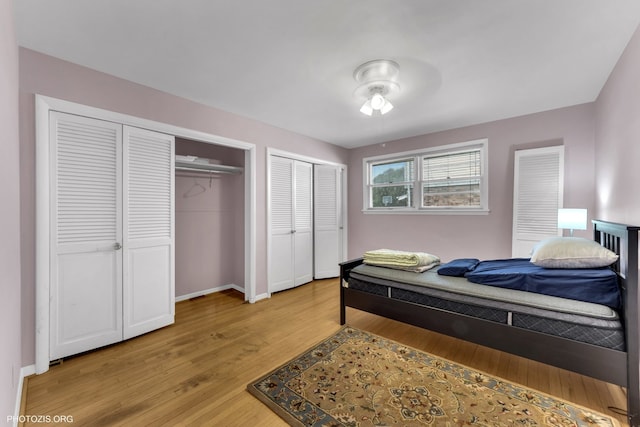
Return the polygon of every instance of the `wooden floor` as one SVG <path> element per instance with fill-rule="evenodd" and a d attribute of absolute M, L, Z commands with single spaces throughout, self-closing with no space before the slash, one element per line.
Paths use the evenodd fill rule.
<path fill-rule="evenodd" d="M 288 291 L 275 294 L 269 299 L 253 304 L 244 303 L 242 294 L 232 290 L 177 303 L 175 324 L 129 341 L 68 359 L 41 375 L 27 379 L 22 415 L 73 416 L 73 425 L 109 426 L 180 425 L 199 426 L 282 426 L 286 424 L 244 389 L 249 382 L 292 358 L 339 329 L 339 288 L 337 279 L 316 281 Z M 625 418 L 610 411 L 608 406 L 625 408 L 626 396 L 621 388 L 582 376 L 354 310 L 348 308 L 347 317 L 348 324 L 501 377 L 616 417 L 626 426 Z"/>

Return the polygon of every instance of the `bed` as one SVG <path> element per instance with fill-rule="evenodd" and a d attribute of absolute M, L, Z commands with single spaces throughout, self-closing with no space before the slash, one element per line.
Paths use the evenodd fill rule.
<path fill-rule="evenodd" d="M 531 292 L 470 283 L 466 278 L 439 275 L 436 268 L 421 274 L 367 265 L 359 258 L 340 264 L 340 324 L 346 324 L 346 307 L 354 308 L 572 371 L 627 388 L 628 418 L 630 426 L 640 426 L 640 387 L 638 261 L 638 227 L 597 220 L 593 220 L 594 241 L 619 255 L 619 259 L 609 268 L 603 269 L 613 272 L 619 300 L 601 304 L 585 301 L 578 301 L 562 296 L 535 295 Z M 480 286 L 489 289 L 488 294 L 479 295 L 467 289 Z"/>

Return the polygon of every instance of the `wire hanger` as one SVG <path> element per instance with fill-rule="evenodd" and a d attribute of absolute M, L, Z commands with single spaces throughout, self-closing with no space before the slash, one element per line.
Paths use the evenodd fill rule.
<path fill-rule="evenodd" d="M 183 197 L 186 198 L 193 197 L 199 194 L 206 192 L 206 188 L 200 184 L 197 180 L 198 179 L 194 177 L 194 182 L 192 186 L 184 193 L 183 192 Z M 211 183 L 210 181 L 210 185 L 211 187 Z"/>

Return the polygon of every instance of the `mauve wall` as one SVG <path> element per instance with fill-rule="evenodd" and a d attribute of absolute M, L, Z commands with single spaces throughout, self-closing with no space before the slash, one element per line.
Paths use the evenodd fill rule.
<path fill-rule="evenodd" d="M 20 303 L 21 299 L 20 252 L 20 219 L 19 156 L 18 85 L 18 49 L 14 31 L 12 2 L 3 0 L 0 4 L 0 127 L 2 131 L 2 141 L 0 145 L 0 198 L 0 225 L 1 229 L 0 246 L 0 291 L 2 295 L 0 301 L 0 423 L 6 423 L 6 417 L 14 414 L 18 382 L 21 366 L 21 339 L 20 328 L 21 318 Z"/>
<path fill-rule="evenodd" d="M 595 170 L 598 216 L 608 220 L 640 226 L 640 197 L 638 197 L 638 187 L 640 180 L 640 29 L 638 29 L 632 38 L 596 101 L 596 166 Z"/>
<path fill-rule="evenodd" d="M 594 186 L 594 130 L 593 125 L 594 107 L 591 103 L 571 107 L 405 139 L 384 144 L 358 148 L 350 152 L 349 175 L 349 258 L 361 256 L 364 251 L 383 247 L 393 249 L 426 251 L 441 257 L 444 261 L 462 257 L 474 257 L 482 259 L 511 257 L 513 181 L 514 150 L 561 144 L 565 145 L 565 182 L 564 203 L 565 207 L 583 207 L 589 209 L 589 218 L 592 218 L 595 205 L 593 190 Z M 363 214 L 362 159 L 365 157 L 475 140 L 488 137 L 489 206 L 491 212 L 487 215 L 403 215 Z M 575 234 L 589 236 L 588 231 Z"/>
<path fill-rule="evenodd" d="M 181 176 L 178 171 L 175 181 L 175 224 L 176 296 L 188 295 L 230 284 L 234 284 L 243 287 L 244 281 L 244 175 L 220 174 L 193 174 L 189 177 Z M 218 160 L 223 165 L 244 167 L 244 151 L 220 146 L 176 139 L 176 154 L 189 155 Z"/>
<path fill-rule="evenodd" d="M 19 52 L 20 68 L 20 121 L 22 153 L 21 160 L 22 231 L 24 248 L 22 256 L 23 316 L 23 365 L 33 364 L 35 359 L 35 322 L 34 318 L 35 302 L 35 124 L 35 93 L 91 106 L 251 143 L 256 146 L 256 166 L 257 184 L 256 193 L 257 295 L 267 293 L 266 222 L 266 148 L 270 147 L 332 162 L 346 164 L 349 153 L 345 149 L 214 108 L 209 107 L 33 51 L 21 48 Z"/>

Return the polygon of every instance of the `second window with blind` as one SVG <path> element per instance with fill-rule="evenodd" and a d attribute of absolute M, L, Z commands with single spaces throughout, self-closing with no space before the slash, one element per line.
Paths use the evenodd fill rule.
<path fill-rule="evenodd" d="M 421 150 L 367 158 L 363 159 L 364 181 L 364 212 L 377 213 L 464 213 L 472 214 L 488 212 L 487 139 L 430 148 Z"/>

